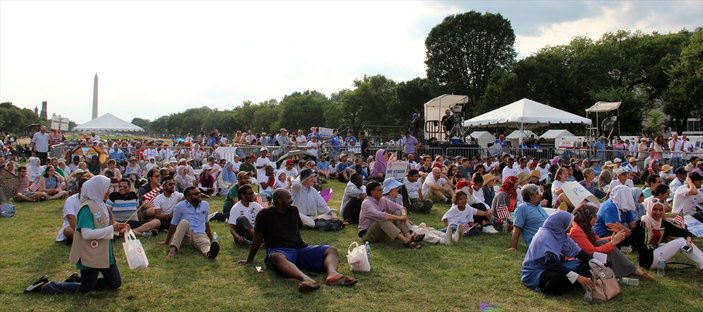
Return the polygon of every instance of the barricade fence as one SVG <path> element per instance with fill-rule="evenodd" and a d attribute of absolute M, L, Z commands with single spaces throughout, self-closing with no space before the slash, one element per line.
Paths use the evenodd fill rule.
<path fill-rule="evenodd" d="M 634 152 L 623 150 L 602 150 L 571 148 L 486 148 L 478 147 L 452 146 L 440 147 L 423 145 L 416 149 L 416 161 L 423 155 L 428 155 L 434 158 L 437 154 L 447 158 L 453 158 L 459 156 L 473 158 L 477 157 L 482 158 L 507 154 L 517 157 L 530 157 L 536 159 L 553 159 L 556 155 L 565 161 L 573 157 L 580 160 L 587 159 L 597 159 L 603 162 L 620 158 L 623 162 L 627 162 L 629 157 L 636 158 L 639 166 L 643 165 L 645 159 L 650 156 L 650 152 Z M 166 161 L 177 161 L 181 159 L 192 159 L 192 165 L 197 168 L 207 161 L 208 157 L 213 156 L 218 160 L 234 161 L 235 157 L 243 158 L 252 154 L 259 156 L 263 145 L 237 145 L 233 146 L 212 147 L 208 146 L 190 147 L 177 146 L 148 148 L 140 151 L 133 147 L 106 148 L 102 150 L 108 155 L 105 159 L 113 158 L 127 161 L 133 156 L 137 157 L 141 163 L 147 163 L 152 156 L 160 164 Z M 68 162 L 72 162 L 73 156 L 79 156 L 79 161 L 85 161 L 95 154 L 101 154 L 93 151 L 93 147 L 70 146 L 62 144 L 52 146 L 50 157 L 63 158 Z M 360 146 L 340 146 L 334 147 L 324 142 L 319 146 L 317 156 L 325 156 L 328 160 L 338 159 L 343 152 L 353 158 L 363 155 Z M 692 156 L 703 158 L 703 151 L 699 152 L 683 152 L 679 153 L 661 152 L 658 159 L 662 164 L 668 164 L 676 167 L 685 165 Z M 276 161 L 286 153 L 295 149 L 306 150 L 303 145 L 285 147 L 277 146 L 267 146 L 271 160 Z M 403 146 L 393 145 L 389 146 L 371 146 L 368 151 L 368 155 L 374 156 L 379 149 L 396 152 L 399 160 L 404 157 Z"/>

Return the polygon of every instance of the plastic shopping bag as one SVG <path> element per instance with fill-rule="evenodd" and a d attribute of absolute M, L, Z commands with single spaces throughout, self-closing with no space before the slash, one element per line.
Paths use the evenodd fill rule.
<path fill-rule="evenodd" d="M 361 272 L 370 272 L 371 268 L 366 249 L 364 245 L 359 245 L 355 242 L 352 242 L 348 248 L 347 259 L 352 271 Z"/>
<path fill-rule="evenodd" d="M 140 241 L 135 237 L 134 233 L 131 230 L 125 234 L 125 241 L 123 244 L 124 251 L 126 256 L 128 265 L 130 269 L 147 268 L 149 264 L 148 260 L 142 245 Z"/>

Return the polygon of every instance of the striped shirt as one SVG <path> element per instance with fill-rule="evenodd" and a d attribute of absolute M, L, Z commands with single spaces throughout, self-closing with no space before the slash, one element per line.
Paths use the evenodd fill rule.
<path fill-rule="evenodd" d="M 138 206 L 137 194 L 134 192 L 130 192 L 124 195 L 118 192 L 114 192 L 109 195 L 109 197 L 106 202 L 106 206 L 112 211 L 115 221 L 119 222 L 132 221 L 138 221 L 138 217 L 135 213 Z"/>

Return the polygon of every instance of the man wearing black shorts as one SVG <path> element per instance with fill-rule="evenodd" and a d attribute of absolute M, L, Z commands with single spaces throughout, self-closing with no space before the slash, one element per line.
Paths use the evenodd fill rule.
<path fill-rule="evenodd" d="M 294 278 L 301 281 L 298 286 L 298 290 L 304 293 L 319 289 L 320 285 L 310 277 L 303 273 L 300 269 L 306 269 L 311 271 L 327 273 L 326 284 L 332 286 L 354 286 L 358 280 L 343 275 L 337 271 L 339 259 L 337 250 L 334 246 L 326 245 L 307 245 L 303 240 L 300 234 L 302 223 L 300 219 L 298 209 L 292 205 L 292 196 L 286 189 L 277 189 L 273 194 L 273 207 L 261 210 L 256 217 L 254 229 L 255 233 L 251 248 L 247 259 L 238 261 L 243 265 L 251 263 L 261 245 L 265 241 L 267 250 L 265 261 L 269 267 L 284 277 Z"/>

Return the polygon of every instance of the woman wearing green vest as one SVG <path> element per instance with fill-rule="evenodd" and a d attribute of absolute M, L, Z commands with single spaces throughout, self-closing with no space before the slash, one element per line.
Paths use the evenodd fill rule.
<path fill-rule="evenodd" d="M 75 273 L 63 282 L 49 282 L 46 274 L 25 289 L 25 293 L 32 292 L 40 292 L 46 294 L 52 294 L 82 292 L 87 292 L 97 289 L 118 289 L 121 284 L 121 277 L 115 261 L 113 250 L 113 242 L 114 232 L 125 232 L 129 230 L 128 224 L 118 223 L 112 224 L 108 210 L 104 203 L 109 193 L 110 185 L 110 179 L 104 176 L 95 176 L 83 184 L 80 195 L 81 207 L 77 216 L 76 230 L 69 258 L 81 272 L 80 276 Z M 102 278 L 98 278 L 98 273 L 102 274 Z"/>

